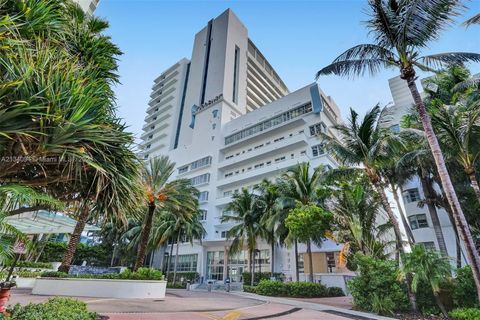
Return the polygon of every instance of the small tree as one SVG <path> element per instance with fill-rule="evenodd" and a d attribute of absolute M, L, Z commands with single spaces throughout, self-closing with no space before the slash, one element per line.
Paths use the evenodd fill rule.
<path fill-rule="evenodd" d="M 442 283 L 451 276 L 451 266 L 448 258 L 442 256 L 436 251 L 430 250 L 426 250 L 423 245 L 417 245 L 412 248 L 412 252 L 404 254 L 402 258 L 403 264 L 401 267 L 399 274 L 399 278 L 402 279 L 408 274 L 412 274 L 411 289 L 416 293 L 420 282 L 425 282 L 431 287 L 435 300 L 442 313 L 448 318 L 448 314 L 439 296 Z"/>
<path fill-rule="evenodd" d="M 285 222 L 286 226 L 290 231 L 292 236 L 299 241 L 307 243 L 307 251 L 309 258 L 309 281 L 313 282 L 313 264 L 311 248 L 311 242 L 320 243 L 325 238 L 325 234 L 330 228 L 334 216 L 329 212 L 314 204 L 301 205 L 298 201 L 296 208 L 292 209 Z"/>

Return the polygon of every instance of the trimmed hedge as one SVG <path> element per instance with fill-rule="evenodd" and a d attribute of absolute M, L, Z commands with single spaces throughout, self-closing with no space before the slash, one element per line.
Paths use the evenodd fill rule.
<path fill-rule="evenodd" d="M 47 269 L 52 269 L 52 263 L 46 262 L 41 262 L 23 261 L 19 261 L 16 263 L 16 267 L 19 268 L 28 268 Z M 10 262 L 4 265 L 7 267 L 10 267 L 12 263 Z"/>
<path fill-rule="evenodd" d="M 284 283 L 280 281 L 268 280 L 262 280 L 254 289 L 249 286 L 244 286 L 244 290 L 248 292 L 253 292 L 261 295 L 270 296 L 278 296 L 293 297 L 304 298 L 325 297 L 344 296 L 343 290 L 341 288 L 335 287 L 328 288 L 321 284 L 308 282 L 290 282 Z"/>
<path fill-rule="evenodd" d="M 48 278 L 74 278 L 97 279 L 107 279 L 130 280 L 162 280 L 163 278 L 162 272 L 156 269 L 150 268 L 140 268 L 135 272 L 133 272 L 128 269 L 121 273 L 97 274 L 83 274 L 75 275 L 69 274 L 62 272 L 45 272 L 41 274 L 41 277 Z"/>
<path fill-rule="evenodd" d="M 243 290 L 244 292 L 253 293 L 257 293 L 256 287 L 254 286 L 247 285 L 243 285 Z"/>
<path fill-rule="evenodd" d="M 190 283 L 195 283 L 199 281 L 200 276 L 198 272 L 177 272 L 176 275 L 176 282 L 180 282 L 180 279 L 183 278 L 185 283 L 186 283 L 189 279 Z M 173 271 L 169 271 L 168 276 L 167 278 L 168 282 L 173 282 L 173 278 L 174 274 Z"/>
<path fill-rule="evenodd" d="M 51 298 L 46 302 L 37 304 L 31 303 L 25 306 L 18 304 L 7 311 L 11 314 L 8 316 L 0 315 L 0 319 L 19 320 L 32 320 L 36 319 L 49 320 L 93 320 L 97 319 L 97 314 L 93 312 L 88 311 L 86 304 L 84 302 L 69 298 L 64 298 L 54 297 L 56 298 Z"/>
<path fill-rule="evenodd" d="M 456 309 L 452 310 L 449 314 L 453 319 L 458 320 L 476 320 L 480 319 L 480 309 L 476 308 L 466 308 L 462 309 Z"/>
<path fill-rule="evenodd" d="M 262 280 L 270 280 L 271 276 L 271 272 L 260 272 L 262 273 L 255 272 L 254 279 L 254 283 L 257 284 Z M 243 283 L 249 285 L 250 285 L 251 281 L 251 273 L 249 272 L 243 272 L 242 275 Z M 274 273 L 274 277 L 278 280 L 282 279 L 283 274 L 281 273 Z"/>
<path fill-rule="evenodd" d="M 22 278 L 33 278 L 40 277 L 42 274 L 42 272 L 21 271 L 20 271 L 14 271 L 12 276 L 16 276 Z M 3 271 L 1 272 L 0 273 L 0 277 L 1 279 L 5 279 L 7 277 L 8 273 L 9 272 Z"/>

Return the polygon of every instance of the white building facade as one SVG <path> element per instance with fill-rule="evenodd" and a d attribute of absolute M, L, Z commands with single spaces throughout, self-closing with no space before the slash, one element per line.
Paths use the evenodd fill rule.
<path fill-rule="evenodd" d="M 180 244 L 178 271 L 197 271 L 203 280 L 215 280 L 221 282 L 228 276 L 233 282 L 240 282 L 242 271 L 248 271 L 248 255 L 246 251 L 233 255 L 228 254 L 229 243 L 226 238 L 226 233 L 233 225 L 221 223 L 220 219 L 231 199 L 232 194 L 246 188 L 251 190 L 263 179 L 276 179 L 282 171 L 303 162 L 308 162 L 313 167 L 320 165 L 336 167 L 337 163 L 326 153 L 318 136 L 319 131 L 333 136 L 332 126 L 341 122 L 339 109 L 331 97 L 324 94 L 317 84 L 311 84 L 291 93 L 262 54 L 248 37 L 248 31 L 231 10 L 227 10 L 196 34 L 191 60 L 183 59 L 164 72 L 155 80 L 144 126 L 142 157 L 147 160 L 160 155 L 168 155 L 176 164 L 175 178 L 188 178 L 200 192 L 200 204 L 204 226 L 207 232 L 203 240 L 193 245 L 186 243 Z M 314 248 L 314 271 L 318 280 L 329 281 L 321 277 L 334 273 L 342 280 L 349 272 L 336 266 L 340 246 L 327 240 L 320 248 Z M 283 273 L 287 279 L 295 279 L 295 260 L 293 249 L 277 247 L 274 260 L 275 271 Z M 257 271 L 271 271 L 270 246 L 261 242 L 255 260 Z M 159 267 L 163 264 L 164 248 L 155 253 L 151 259 L 153 265 Z M 305 248 L 300 244 L 300 262 L 304 259 Z M 340 282 L 335 285 L 345 287 Z M 300 270 L 304 272 L 302 263 Z"/>
<path fill-rule="evenodd" d="M 89 15 L 92 15 L 98 5 L 98 4 L 100 0 L 72 0 L 75 2 L 81 7 L 83 11 Z"/>

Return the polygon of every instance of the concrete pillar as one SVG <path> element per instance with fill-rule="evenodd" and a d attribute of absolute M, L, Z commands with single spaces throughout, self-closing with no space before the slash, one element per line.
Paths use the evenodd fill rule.
<path fill-rule="evenodd" d="M 228 257 L 229 251 L 227 246 L 225 246 L 224 249 L 224 262 L 223 277 L 224 281 L 228 276 Z"/>

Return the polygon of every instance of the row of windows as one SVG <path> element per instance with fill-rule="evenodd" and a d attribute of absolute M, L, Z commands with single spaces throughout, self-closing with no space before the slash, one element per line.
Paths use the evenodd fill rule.
<path fill-rule="evenodd" d="M 321 155 L 325 154 L 324 145 L 325 144 L 317 144 L 319 145 L 312 146 L 311 149 L 312 149 L 312 153 L 313 157 L 317 157 Z"/>
<path fill-rule="evenodd" d="M 416 214 L 418 215 L 413 215 L 408 217 L 409 223 L 412 230 L 423 228 L 427 228 L 429 227 L 428 222 L 426 215 L 427 214 Z"/>
<path fill-rule="evenodd" d="M 419 191 L 417 188 L 413 188 L 411 189 L 410 189 L 403 191 L 403 194 L 404 200 L 408 203 L 416 202 L 421 200 L 420 196 Z"/>
<path fill-rule="evenodd" d="M 239 151 L 234 154 L 231 154 L 225 157 L 225 160 L 227 160 L 239 155 L 244 154 L 247 152 L 252 152 L 250 151 L 256 150 L 269 145 L 272 143 L 272 141 L 267 141 L 257 145 L 252 148 L 249 148 L 245 150 Z M 273 140 L 273 143 L 275 143 L 281 141 L 285 139 L 285 136 L 280 136 L 282 137 L 278 137 Z M 297 133 L 299 134 L 303 134 L 305 130 L 301 130 Z M 293 137 L 295 133 L 291 133 L 290 132 L 289 137 Z"/>
<path fill-rule="evenodd" d="M 310 102 L 308 103 L 296 108 L 283 113 L 273 118 L 267 120 L 251 127 L 240 131 L 236 133 L 225 138 L 225 145 L 227 145 L 258 133 L 271 128 L 279 125 L 282 123 L 290 120 L 312 111 L 312 106 Z"/>
<path fill-rule="evenodd" d="M 210 181 L 210 174 L 208 173 L 207 173 L 194 177 L 190 180 L 193 187 L 194 186 L 195 186 L 207 183 Z"/>
<path fill-rule="evenodd" d="M 196 254 L 189 254 L 185 255 L 180 255 L 178 256 L 177 265 L 177 271 L 186 272 L 196 272 L 197 270 L 198 255 Z M 172 256 L 169 260 L 169 270 L 174 270 L 175 266 L 175 260 L 176 256 Z M 168 259 L 165 259 L 165 265 L 167 260 Z"/>
<path fill-rule="evenodd" d="M 318 123 L 313 125 L 309 127 L 309 131 L 311 136 L 317 135 L 321 133 L 327 134 L 327 127 L 325 123 L 321 122 Z"/>
<path fill-rule="evenodd" d="M 188 171 L 204 167 L 211 165 L 212 159 L 211 155 L 206 157 L 202 158 L 193 162 L 178 168 L 178 173 L 181 174 L 188 172 Z"/>

